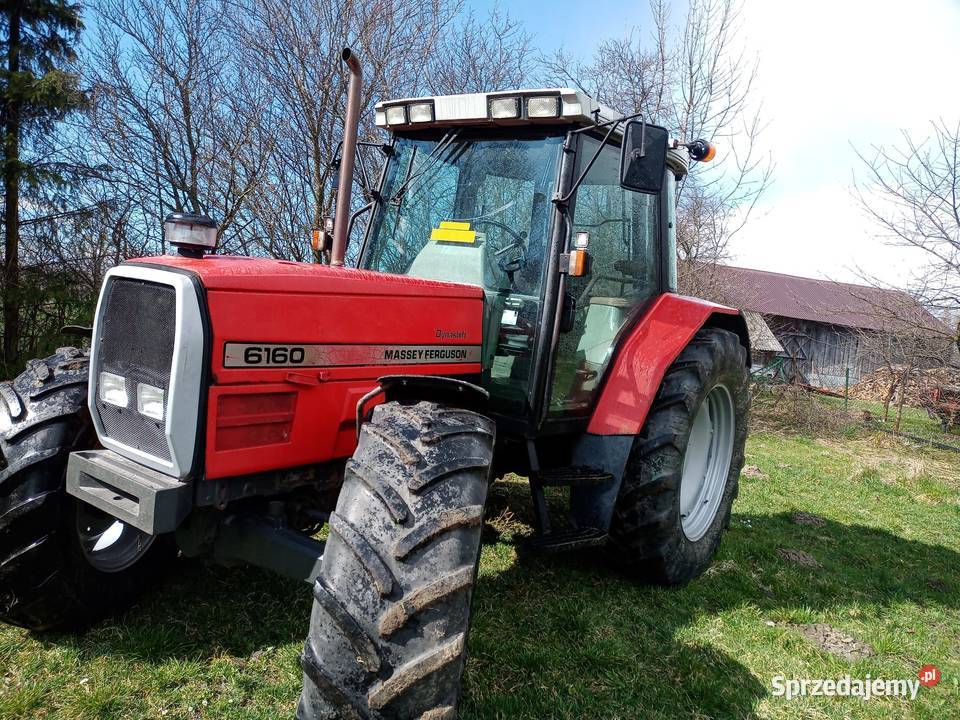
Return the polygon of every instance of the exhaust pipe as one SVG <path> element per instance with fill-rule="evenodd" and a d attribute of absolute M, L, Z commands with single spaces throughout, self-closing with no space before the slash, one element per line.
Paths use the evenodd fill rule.
<path fill-rule="evenodd" d="M 330 266 L 343 266 L 351 214 L 351 196 L 354 171 L 362 88 L 362 70 L 359 62 L 350 48 L 343 48 L 341 58 L 349 70 L 350 74 L 337 194 L 333 236 Z"/>

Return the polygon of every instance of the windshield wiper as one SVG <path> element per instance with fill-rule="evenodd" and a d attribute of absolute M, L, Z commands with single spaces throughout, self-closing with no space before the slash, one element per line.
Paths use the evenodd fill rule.
<path fill-rule="evenodd" d="M 461 130 L 459 127 L 448 131 L 424 161 L 423 165 L 417 173 L 409 175 L 396 191 L 390 197 L 389 202 L 398 206 L 402 203 L 402 200 L 412 183 L 433 168 L 439 160 L 444 151 L 459 137 Z M 415 158 L 411 157 L 411 168 L 414 159 Z"/>

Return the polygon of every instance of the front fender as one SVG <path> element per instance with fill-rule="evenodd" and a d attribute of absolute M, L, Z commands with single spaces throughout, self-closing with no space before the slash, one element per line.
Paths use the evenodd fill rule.
<path fill-rule="evenodd" d="M 621 343 L 614 356 L 587 430 L 592 435 L 635 435 L 639 433 L 666 371 L 697 331 L 706 326 L 717 326 L 735 332 L 749 352 L 749 340 L 745 322 L 738 310 L 702 300 L 668 293 L 660 296 Z"/>

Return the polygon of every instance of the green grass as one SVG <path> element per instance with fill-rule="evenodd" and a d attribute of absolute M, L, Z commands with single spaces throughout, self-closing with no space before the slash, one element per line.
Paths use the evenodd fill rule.
<path fill-rule="evenodd" d="M 516 544 L 530 524 L 525 485 L 518 481 L 498 483 L 493 489 L 485 536 L 465 687 L 464 718 L 960 718 L 960 455 L 914 445 L 868 429 L 844 425 L 815 435 L 783 430 L 790 422 L 761 422 L 747 444 L 747 463 L 758 469 L 743 479 L 730 529 L 714 564 L 705 576 L 682 589 L 643 588 L 587 558 L 540 560 L 517 556 Z M 177 575 L 128 613 L 79 635 L 32 635 L 17 629 L 0 628 L 0 718 L 292 718 L 299 689 L 298 656 L 307 627 L 310 599 L 307 588 L 252 569 L 224 569 L 183 562 Z M 789 701 L 771 696 L 771 677 L 879 676 L 910 679 L 925 662 L 938 665 L 945 679 L 934 689 L 921 688 L 917 701 L 811 698 Z M 825 622 L 874 647 L 876 656 L 851 663 L 812 647 L 794 625 Z M 818 571 L 791 564 L 777 555 L 778 547 L 807 551 L 823 566 Z M 822 528 L 795 524 L 790 517 L 797 509 L 823 517 Z"/>

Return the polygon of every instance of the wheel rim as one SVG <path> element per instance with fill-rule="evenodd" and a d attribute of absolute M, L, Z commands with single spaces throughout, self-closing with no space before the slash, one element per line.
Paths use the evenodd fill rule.
<path fill-rule="evenodd" d="M 143 557 L 153 544 L 155 536 L 146 533 L 95 508 L 84 502 L 77 502 L 77 532 L 81 550 L 91 566 L 103 572 L 119 572 L 126 569 Z"/>
<path fill-rule="evenodd" d="M 682 530 L 689 540 L 696 541 L 704 536 L 713 523 L 725 491 L 731 463 L 735 426 L 735 416 L 731 395 L 725 386 L 717 385 L 707 395 L 697 412 L 691 429 L 683 462 L 680 493 L 680 509 Z"/>

